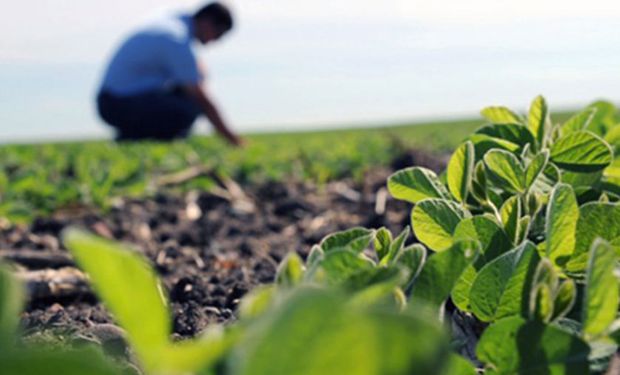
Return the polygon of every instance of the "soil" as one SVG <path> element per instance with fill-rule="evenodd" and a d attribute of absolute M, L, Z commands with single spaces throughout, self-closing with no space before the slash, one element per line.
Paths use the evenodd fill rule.
<path fill-rule="evenodd" d="M 239 299 L 256 285 L 272 282 L 279 261 L 289 252 L 296 251 L 304 258 L 312 246 L 328 234 L 356 226 L 375 228 L 384 226 L 398 233 L 409 223 L 409 205 L 390 198 L 385 189 L 387 177 L 395 170 L 413 165 L 422 165 L 439 172 L 445 167 L 446 157 L 411 150 L 393 161 L 392 166 L 370 169 L 361 182 L 345 178 L 319 186 L 306 182 L 269 182 L 255 186 L 238 186 L 230 181 L 218 192 L 163 193 L 148 199 L 117 199 L 110 211 L 102 212 L 88 208 L 63 209 L 48 217 L 37 218 L 29 227 L 3 226 L 0 233 L 0 256 L 15 264 L 17 273 L 28 285 L 29 303 L 21 318 L 25 337 L 39 337 L 49 332 L 70 338 L 71 342 L 98 342 L 111 353 L 123 351 L 123 334 L 91 291 L 86 280 L 60 242 L 59 235 L 63 228 L 75 225 L 84 227 L 103 236 L 121 241 L 147 256 L 161 277 L 168 292 L 173 315 L 174 335 L 179 338 L 195 336 L 210 324 L 233 322 Z"/>

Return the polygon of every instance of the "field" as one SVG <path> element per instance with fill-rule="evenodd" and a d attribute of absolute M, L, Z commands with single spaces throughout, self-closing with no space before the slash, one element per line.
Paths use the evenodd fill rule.
<path fill-rule="evenodd" d="M 249 147 L 234 151 L 212 137 L 194 137 L 185 142 L 128 144 L 93 142 L 3 146 L 0 150 L 0 231 L 0 257 L 12 265 L 9 272 L 0 267 L 0 345 L 7 342 L 17 347 L 0 355 L 0 362 L 16 374 L 37 374 L 37 365 L 57 373 L 146 374 L 575 374 L 613 372 L 620 329 L 616 318 L 620 297 L 614 271 L 620 252 L 619 180 L 614 152 L 620 147 L 617 112 L 611 104 L 598 102 L 580 112 L 549 115 L 544 98 L 538 97 L 526 118 L 501 107 L 486 108 L 481 119 L 321 132 L 248 135 Z M 20 304 L 18 283 L 25 284 L 25 305 Z M 55 350 L 41 353 L 37 348 L 51 345 Z M 18 335 L 14 317 L 20 310 Z"/>
<path fill-rule="evenodd" d="M 304 133 L 248 135 L 249 146 L 242 150 L 231 149 L 213 137 L 195 137 L 186 142 L 167 144 L 116 144 L 112 142 L 86 142 L 4 146 L 0 148 L 0 216 L 8 217 L 15 221 L 27 222 L 40 213 L 49 213 L 61 207 L 82 204 L 105 208 L 113 197 L 141 196 L 150 195 L 161 190 L 163 184 L 186 190 L 194 188 L 207 190 L 213 186 L 213 178 L 208 176 L 207 171 L 230 177 L 240 183 L 252 183 L 289 178 L 314 181 L 318 183 L 345 176 L 361 177 L 364 170 L 376 165 L 385 165 L 398 155 L 411 148 L 448 152 L 480 124 L 480 120 L 471 120 L 358 130 L 347 130 Z M 179 172 L 193 173 L 198 175 L 174 184 L 174 175 Z"/>

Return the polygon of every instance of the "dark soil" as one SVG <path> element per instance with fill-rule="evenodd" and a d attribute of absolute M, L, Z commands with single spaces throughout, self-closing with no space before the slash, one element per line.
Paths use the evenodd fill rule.
<path fill-rule="evenodd" d="M 426 166 L 437 171 L 445 167 L 445 158 L 418 152 L 410 152 L 395 160 L 392 167 L 374 169 L 367 172 L 361 182 L 343 179 L 321 186 L 297 182 L 271 182 L 256 186 L 241 186 L 242 191 L 218 193 L 195 192 L 184 195 L 163 194 L 147 199 L 118 199 L 109 212 L 101 213 L 94 209 L 77 208 L 60 211 L 50 217 L 38 218 L 27 228 L 5 225 L 0 232 L 0 255 L 14 263 L 19 277 L 27 281 L 30 301 L 21 319 L 26 336 L 37 337 L 47 332 L 60 333 L 72 340 L 110 344 L 110 353 L 119 350 L 117 342 L 122 333 L 90 290 L 85 280 L 60 242 L 59 234 L 64 227 L 71 225 L 82 226 L 103 236 L 122 241 L 147 256 L 163 280 L 168 291 L 173 314 L 174 332 L 177 337 L 192 337 L 210 324 L 233 322 L 239 299 L 256 285 L 272 282 L 278 262 L 289 252 L 295 251 L 305 258 L 311 246 L 330 233 L 356 226 L 375 228 L 385 226 L 397 233 L 409 224 L 409 205 L 387 197 L 384 213 L 376 201 L 385 195 L 386 180 L 393 169 L 416 165 Z"/>

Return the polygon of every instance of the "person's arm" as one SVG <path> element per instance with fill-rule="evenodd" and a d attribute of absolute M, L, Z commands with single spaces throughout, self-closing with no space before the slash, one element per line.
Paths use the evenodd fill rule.
<path fill-rule="evenodd" d="M 218 110 L 205 91 L 199 84 L 193 85 L 185 86 L 186 93 L 193 99 L 194 99 L 210 122 L 219 134 L 225 138 L 230 144 L 237 146 L 242 146 L 245 142 L 230 129 L 222 118 Z"/>

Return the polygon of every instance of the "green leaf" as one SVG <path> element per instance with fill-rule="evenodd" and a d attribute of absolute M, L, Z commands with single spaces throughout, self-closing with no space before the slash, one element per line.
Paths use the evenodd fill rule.
<path fill-rule="evenodd" d="M 477 276 L 477 271 L 474 265 L 470 264 L 463 272 L 460 277 L 455 284 L 453 288 L 450 296 L 454 304 L 462 311 L 467 312 L 471 312 L 470 296 L 471 288 Z"/>
<path fill-rule="evenodd" d="M 577 295 L 576 286 L 575 282 L 572 279 L 568 279 L 561 283 L 559 288 L 555 291 L 554 300 L 553 315 L 551 319 L 553 322 L 564 317 L 568 314 L 573 307 L 575 303 Z"/>
<path fill-rule="evenodd" d="M 93 287 L 120 325 L 127 331 L 129 340 L 141 359 L 146 368 L 154 369 L 159 361 L 159 357 L 163 349 L 167 346 L 171 327 L 170 317 L 162 293 L 158 279 L 143 257 L 120 245 L 76 229 L 69 229 L 63 233 L 64 243 L 82 268 L 89 274 Z"/>
<path fill-rule="evenodd" d="M 478 358 L 487 365 L 486 367 L 492 369 L 494 374 L 529 374 L 533 375 L 554 374 L 588 374 L 588 356 L 590 352 L 589 346 L 577 337 L 559 328 L 536 321 L 526 321 L 519 317 L 510 317 L 497 322 L 486 329 L 479 342 L 476 351 Z"/>
<path fill-rule="evenodd" d="M 480 161 L 476 163 L 474 174 L 474 177 L 472 181 L 472 193 L 475 199 L 481 203 L 486 202 L 487 198 L 486 185 L 486 180 L 485 169 L 483 161 Z"/>
<path fill-rule="evenodd" d="M 454 240 L 472 240 L 477 241 L 481 244 L 482 250 L 482 254 L 477 263 L 483 260 L 483 265 L 500 255 L 512 249 L 512 242 L 501 227 L 493 220 L 485 216 L 474 216 L 474 217 L 463 219 L 457 226 L 454 233 Z"/>
<path fill-rule="evenodd" d="M 482 134 L 499 139 L 510 142 L 519 146 L 524 147 L 529 144 L 534 142 L 534 138 L 528 128 L 520 124 L 490 124 L 480 128 L 475 131 L 475 134 Z"/>
<path fill-rule="evenodd" d="M 248 319 L 256 317 L 262 314 L 268 309 L 274 298 L 276 293 L 276 288 L 272 285 L 264 285 L 253 288 L 250 292 L 243 296 L 239 305 L 239 314 L 242 319 Z"/>
<path fill-rule="evenodd" d="M 500 106 L 492 106 L 484 108 L 481 112 L 482 116 L 490 122 L 494 124 L 521 124 L 522 120 L 519 116 L 506 107 Z"/>
<path fill-rule="evenodd" d="M 547 323 L 552 319 L 554 303 L 551 288 L 546 284 L 542 283 L 536 285 L 532 291 L 530 303 L 530 315 L 532 319 L 537 319 L 543 322 Z"/>
<path fill-rule="evenodd" d="M 587 266 L 589 253 L 591 246 L 595 239 L 599 237 L 607 241 L 611 241 L 620 236 L 620 205 L 611 203 L 591 202 L 582 205 L 579 209 L 579 218 L 577 224 L 575 249 L 569 263 L 565 266 L 568 271 L 575 273 L 585 272 Z"/>
<path fill-rule="evenodd" d="M 601 170 L 608 166 L 611 162 L 613 158 L 612 150 L 606 142 L 591 132 L 585 131 L 580 131 L 567 134 L 556 141 L 551 148 L 551 160 L 559 167 L 566 170 L 576 172 L 593 172 Z"/>
<path fill-rule="evenodd" d="M 473 364 L 464 358 L 456 354 L 451 354 L 448 362 L 447 369 L 446 367 L 440 375 L 477 375 L 478 373 L 475 368 Z"/>
<path fill-rule="evenodd" d="M 328 285 L 339 285 L 351 277 L 358 273 L 368 269 L 374 269 L 375 265 L 372 261 L 366 258 L 361 254 L 346 249 L 344 250 L 334 250 L 325 254 L 325 258 L 321 261 L 317 269 L 312 276 L 314 280 L 325 283 Z"/>
<path fill-rule="evenodd" d="M 583 332 L 584 336 L 591 339 L 597 337 L 605 332 L 616 318 L 620 298 L 618 290 L 618 282 L 614 272 L 618 257 L 613 247 L 609 243 L 598 239 L 593 242 L 586 277 L 586 286 L 584 296 L 582 315 L 583 327 Z"/>
<path fill-rule="evenodd" d="M 471 288 L 470 295 L 470 302 L 472 310 L 479 319 L 486 322 L 493 321 L 508 316 L 520 314 L 526 316 L 528 309 L 530 289 L 535 271 L 540 258 L 534 245 L 529 242 L 525 243 L 490 262 L 481 269 Z"/>
<path fill-rule="evenodd" d="M 374 247 L 377 254 L 379 260 L 383 259 L 387 255 L 389 251 L 390 246 L 392 242 L 392 235 L 390 231 L 384 227 L 381 227 L 376 233 L 374 241 Z"/>
<path fill-rule="evenodd" d="M 477 243 L 473 241 L 458 241 L 449 250 L 434 254 L 428 258 L 424 267 L 416 279 L 413 286 L 412 299 L 415 301 L 423 301 L 432 306 L 439 308 L 449 296 L 453 289 L 457 281 L 465 270 L 476 258 L 479 252 Z"/>
<path fill-rule="evenodd" d="M 517 243 L 518 236 L 520 232 L 521 216 L 522 209 L 521 205 L 521 201 L 518 196 L 513 196 L 506 200 L 500 209 L 500 215 L 504 229 L 508 237 L 512 240 L 514 244 L 518 244 Z"/>
<path fill-rule="evenodd" d="M 532 218 L 528 215 L 527 215 L 520 218 L 518 228 L 519 230 L 516 236 L 515 243 L 522 243 L 527 237 L 528 236 L 531 219 Z"/>
<path fill-rule="evenodd" d="M 617 124 L 616 113 L 616 108 L 612 103 L 604 101 L 598 101 L 589 105 L 588 107 L 596 110 L 593 117 L 592 121 L 588 124 L 587 130 L 589 130 L 600 136 L 604 135 L 609 129 L 613 127 Z"/>
<path fill-rule="evenodd" d="M 347 297 L 330 291 L 313 288 L 300 288 L 261 317 L 260 321 L 248 327 L 240 344 L 232 351 L 223 372 L 240 375 L 250 374 L 255 375 L 289 374 L 304 375 L 329 374 L 347 374 L 366 375 L 419 373 L 424 374 L 439 373 L 449 355 L 446 339 L 439 324 L 419 314 L 399 313 L 366 308 L 362 306 L 342 303 Z"/>
<path fill-rule="evenodd" d="M 31 349 L 29 350 L 11 351 L 7 352 L 3 350 L 0 354 L 0 363 L 2 363 L 2 373 L 9 375 L 32 375 L 51 374 L 74 375 L 120 375 L 122 372 L 105 359 L 102 355 L 91 349 L 85 350 L 64 351 L 54 350 Z"/>
<path fill-rule="evenodd" d="M 275 282 L 277 285 L 287 287 L 292 287 L 300 283 L 303 278 L 305 271 L 303 261 L 296 252 L 290 252 L 279 265 L 277 271 L 276 270 Z"/>
<path fill-rule="evenodd" d="M 473 143 L 471 141 L 467 141 L 460 146 L 453 154 L 447 166 L 447 179 L 449 190 L 458 202 L 465 202 L 471 185 L 474 168 L 474 160 L 475 156 Z"/>
<path fill-rule="evenodd" d="M 586 109 L 574 115 L 561 126 L 561 134 L 565 135 L 569 133 L 579 131 L 586 130 L 593 119 L 596 112 L 596 108 L 586 108 Z"/>
<path fill-rule="evenodd" d="M 572 254 L 575 248 L 576 240 L 576 230 L 579 217 L 579 209 L 575 195 L 571 187 L 566 184 L 558 184 L 553 190 L 547 207 L 546 218 L 546 253 L 553 263 L 565 263 Z"/>
<path fill-rule="evenodd" d="M 9 348 L 15 344 L 17 330 L 19 325 L 20 315 L 24 306 L 25 300 L 25 295 L 22 284 L 18 280 L 14 278 L 10 271 L 0 263 L 0 348 Z"/>
<path fill-rule="evenodd" d="M 375 306 L 383 303 L 388 305 L 396 303 L 395 307 L 402 308 L 406 306 L 406 297 L 401 301 L 402 292 L 399 287 L 405 283 L 409 274 L 407 270 L 399 267 L 379 267 L 365 270 L 354 275 L 342 284 L 343 290 L 352 294 L 350 303 L 359 306 Z M 395 290 L 398 290 L 400 295 L 395 295 Z"/>
<path fill-rule="evenodd" d="M 522 165 L 515 155 L 507 151 L 494 149 L 486 153 L 484 160 L 487 172 L 487 176 L 499 187 L 506 190 L 506 191 L 520 193 L 525 190 L 525 174 Z"/>
<path fill-rule="evenodd" d="M 549 131 L 550 123 L 548 109 L 545 99 L 541 96 L 537 96 L 531 104 L 528 120 L 528 126 L 535 138 L 540 148 L 544 147 Z"/>
<path fill-rule="evenodd" d="M 421 242 L 434 251 L 442 251 L 448 249 L 453 243 L 452 236 L 455 229 L 459 222 L 470 214 L 468 213 L 455 202 L 441 199 L 426 199 L 416 204 L 411 214 L 412 225 L 415 235 Z"/>
<path fill-rule="evenodd" d="M 380 265 L 386 266 L 392 263 L 395 258 L 397 257 L 404 247 L 406 241 L 410 234 L 410 230 L 408 226 L 392 241 L 389 247 L 388 254 L 381 260 Z"/>
<path fill-rule="evenodd" d="M 562 174 L 562 182 L 569 184 L 573 189 L 578 196 L 581 195 L 579 192 L 590 190 L 597 187 L 601 180 L 604 171 L 600 171 L 589 173 L 580 173 L 576 172 L 564 171 Z"/>
<path fill-rule="evenodd" d="M 535 180 L 534 184 L 530 187 L 530 191 L 540 194 L 548 194 L 553 188 L 561 179 L 563 173 L 554 164 L 549 162 L 545 167 L 542 174 Z"/>
<path fill-rule="evenodd" d="M 503 139 L 497 138 L 492 137 L 484 134 L 474 134 L 467 138 L 474 144 L 475 148 L 475 160 L 481 160 L 487 152 L 493 149 L 499 149 L 511 152 L 515 152 L 519 151 L 520 147 L 519 145 Z"/>
<path fill-rule="evenodd" d="M 313 245 L 309 254 L 306 260 L 306 265 L 307 263 L 308 268 L 312 268 L 316 265 L 323 259 L 324 259 L 325 252 L 321 249 L 321 247 L 317 245 Z"/>
<path fill-rule="evenodd" d="M 409 272 L 409 276 L 405 283 L 403 283 L 402 287 L 407 289 L 413 281 L 416 278 L 426 262 L 427 254 L 425 247 L 420 244 L 415 244 L 404 249 L 399 254 L 394 261 L 394 264 L 402 266 Z"/>
<path fill-rule="evenodd" d="M 368 247 L 374 236 L 374 231 L 364 228 L 358 227 L 343 231 L 334 233 L 324 238 L 320 244 L 321 249 L 326 253 L 339 249 L 347 249 L 359 253 L 366 249 Z"/>
<path fill-rule="evenodd" d="M 612 128 L 605 134 L 604 140 L 612 147 L 615 156 L 616 155 L 620 155 L 620 126 L 616 126 Z"/>
<path fill-rule="evenodd" d="M 533 283 L 533 285 L 539 284 L 543 284 L 548 285 L 551 291 L 556 290 L 559 284 L 559 279 L 554 267 L 548 258 L 543 258 L 539 263 L 537 267 Z"/>
<path fill-rule="evenodd" d="M 147 371 L 152 372 L 158 371 L 164 373 L 192 373 L 217 361 L 232 343 L 221 335 L 214 336 L 210 335 L 201 340 L 196 340 L 180 343 L 174 343 L 169 340 L 171 325 L 169 314 L 158 279 L 143 257 L 120 245 L 77 229 L 69 229 L 63 232 L 63 241 L 79 264 L 88 274 L 95 290 L 118 322 L 127 332 L 129 341 Z"/>
<path fill-rule="evenodd" d="M 543 172 L 548 162 L 549 158 L 549 154 L 547 150 L 540 153 L 530 162 L 525 171 L 525 188 L 528 189 L 534 184 L 536 180 Z"/>
<path fill-rule="evenodd" d="M 427 198 L 449 198 L 449 193 L 439 180 L 434 172 L 428 169 L 420 167 L 413 167 L 398 171 L 390 176 L 387 183 L 388 189 L 392 196 L 397 199 L 407 201 L 411 203 L 415 203 Z"/>
<path fill-rule="evenodd" d="M 186 374 L 195 373 L 201 370 L 210 368 L 223 359 L 224 357 L 239 339 L 239 335 L 234 332 L 230 334 L 219 327 L 215 326 L 210 326 L 215 328 L 208 329 L 199 338 L 171 343 L 164 348 L 160 355 L 159 362 L 157 365 L 157 373 L 166 374 Z"/>

